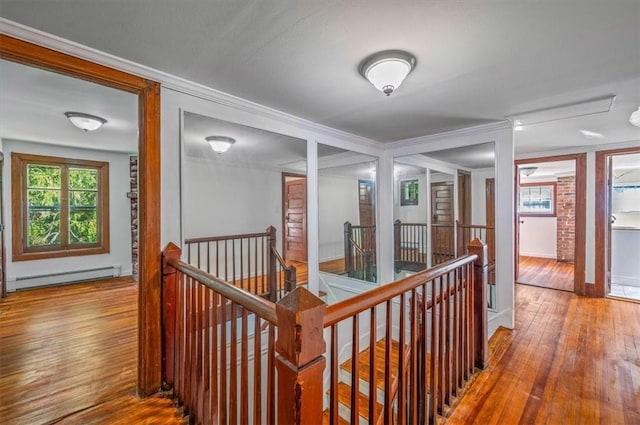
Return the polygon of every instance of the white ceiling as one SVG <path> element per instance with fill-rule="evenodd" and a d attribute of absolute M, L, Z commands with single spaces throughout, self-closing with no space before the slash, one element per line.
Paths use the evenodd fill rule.
<path fill-rule="evenodd" d="M 75 0 L 1 0 L 0 16 L 159 70 L 338 129 L 383 142 L 399 140 L 500 120 L 521 113 L 612 94 L 617 96 L 611 112 L 529 126 L 516 134 L 516 153 L 536 152 L 566 147 L 640 140 L 640 129 L 628 124 L 628 115 L 640 105 L 640 4 L 637 0 L 477 1 L 402 1 L 391 4 L 380 0 L 363 2 L 271 1 L 227 1 L 193 0 L 188 2 L 147 0 L 131 2 L 79 2 Z M 410 50 L 417 58 L 417 68 L 391 97 L 383 96 L 356 72 L 359 62 L 373 52 L 392 48 Z M 602 133 L 605 138 L 591 141 L 577 132 L 581 129 Z M 89 89 L 83 89 L 81 99 L 104 103 L 109 100 L 92 97 Z M 104 107 L 104 116 L 116 124 L 121 118 Z M 76 109 L 91 113 L 91 105 L 79 104 Z M 3 99 L 9 90 L 3 81 Z"/>

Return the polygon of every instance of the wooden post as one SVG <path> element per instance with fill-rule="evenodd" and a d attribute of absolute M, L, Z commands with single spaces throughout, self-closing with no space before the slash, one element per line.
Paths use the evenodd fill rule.
<path fill-rule="evenodd" d="M 344 247 L 345 267 L 345 271 L 349 277 L 353 277 L 353 261 L 352 254 L 351 237 L 352 227 L 351 223 L 348 221 L 344 223 Z"/>
<path fill-rule="evenodd" d="M 162 381 L 173 388 L 174 380 L 175 351 L 176 305 L 176 277 L 177 273 L 176 269 L 169 264 L 169 260 L 179 260 L 181 256 L 181 248 L 170 242 L 162 252 L 162 286 L 161 290 L 162 320 Z"/>
<path fill-rule="evenodd" d="M 286 292 L 290 292 L 294 290 L 296 288 L 297 284 L 297 274 L 295 266 L 291 265 L 284 269 L 285 277 L 285 286 Z"/>
<path fill-rule="evenodd" d="M 277 265 L 277 261 L 275 253 L 276 247 L 276 229 L 272 226 L 267 227 L 267 232 L 269 235 L 268 259 L 269 263 L 268 279 L 269 293 L 269 300 L 273 302 L 277 301 L 277 273 L 276 269 Z"/>
<path fill-rule="evenodd" d="M 394 263 L 398 263 L 401 259 L 401 220 L 395 220 L 394 225 Z"/>
<path fill-rule="evenodd" d="M 277 423 L 296 425 L 318 423 L 323 413 L 323 372 L 325 365 L 324 355 L 326 348 L 323 333 L 323 320 L 326 309 L 326 304 L 303 287 L 298 287 L 279 301 L 276 305 L 278 324 L 278 338 L 276 342 L 276 368 L 278 372 L 278 402 L 278 414 Z"/>
<path fill-rule="evenodd" d="M 488 360 L 488 353 L 487 308 L 488 257 L 487 254 L 487 245 L 477 238 L 471 241 L 467 247 L 468 253 L 478 255 L 478 259 L 474 262 L 474 284 L 473 288 L 474 298 L 474 340 L 475 344 L 474 363 L 477 368 L 482 369 L 486 368 Z"/>

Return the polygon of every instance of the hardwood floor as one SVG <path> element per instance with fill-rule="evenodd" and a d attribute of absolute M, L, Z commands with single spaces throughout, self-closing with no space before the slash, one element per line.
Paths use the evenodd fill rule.
<path fill-rule="evenodd" d="M 574 267 L 573 263 L 559 262 L 554 259 L 550 259 L 534 257 L 520 256 L 519 265 L 519 275 L 517 281 L 520 283 L 548 288 L 573 292 L 574 288 Z"/>
<path fill-rule="evenodd" d="M 130 277 L 103 281 L 14 292 L 0 302 L 0 423 L 6 425 L 65 424 L 183 424 L 171 399 L 157 397 L 139 399 L 135 394 L 137 367 L 137 285 Z"/>
<path fill-rule="evenodd" d="M 524 285 L 516 285 L 516 330 L 500 329 L 490 341 L 491 356 L 488 368 L 481 373 L 448 420 L 447 425 L 464 424 L 640 424 L 640 304 L 607 299 L 580 297 L 572 294 Z"/>

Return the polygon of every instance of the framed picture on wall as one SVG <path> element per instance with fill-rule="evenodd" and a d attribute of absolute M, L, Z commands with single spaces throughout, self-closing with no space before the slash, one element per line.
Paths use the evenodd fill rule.
<path fill-rule="evenodd" d="M 404 180 L 400 181 L 400 205 L 405 206 L 418 205 L 419 193 L 418 179 L 412 179 L 408 180 Z"/>

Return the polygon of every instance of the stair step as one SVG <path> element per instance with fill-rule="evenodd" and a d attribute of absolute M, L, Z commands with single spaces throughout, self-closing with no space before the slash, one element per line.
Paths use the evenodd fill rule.
<path fill-rule="evenodd" d="M 329 411 L 327 408 L 323 413 L 322 420 L 322 425 L 328 425 L 330 424 L 330 420 Z M 350 425 L 349 421 L 346 420 L 339 416 L 338 417 L 338 424 L 336 425 Z"/>
<path fill-rule="evenodd" d="M 385 380 L 385 365 L 386 343 L 386 339 L 382 339 L 377 342 L 375 347 L 376 365 L 375 382 L 376 388 L 384 390 Z M 370 376 L 369 372 L 370 364 L 370 348 L 366 348 L 365 350 L 361 351 L 358 357 L 358 366 L 359 376 L 362 381 L 370 382 Z M 391 352 L 389 369 L 391 373 L 391 381 L 395 381 L 399 368 L 399 343 L 392 339 L 391 348 Z M 352 361 L 349 359 L 340 365 L 341 369 L 350 374 L 352 373 Z"/>
<path fill-rule="evenodd" d="M 351 398 L 352 390 L 351 386 L 341 382 L 338 385 L 338 400 L 340 404 L 342 404 L 350 413 L 351 407 Z M 358 390 L 358 394 L 359 408 L 358 415 L 368 421 L 369 415 L 369 397 L 365 394 L 359 391 Z M 376 402 L 376 409 L 378 416 L 381 414 L 383 406 L 380 402 Z"/>

